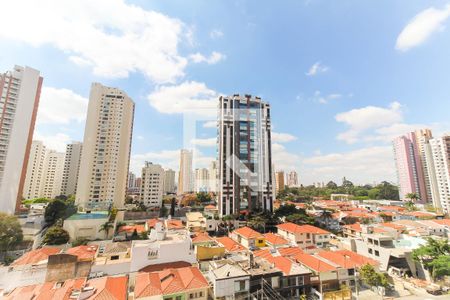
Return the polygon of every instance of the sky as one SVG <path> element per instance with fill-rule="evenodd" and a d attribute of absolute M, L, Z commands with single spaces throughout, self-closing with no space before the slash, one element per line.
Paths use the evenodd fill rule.
<path fill-rule="evenodd" d="M 205 107 L 214 107 L 219 95 L 249 94 L 261 97 L 271 104 L 274 164 L 277 170 L 297 171 L 302 185 L 333 180 L 340 183 L 343 177 L 360 184 L 396 180 L 391 142 L 394 137 L 418 128 L 430 128 L 437 137 L 450 131 L 450 28 L 450 1 L 384 0 L 374 1 L 346 0 L 334 1 L 316 0 L 265 2 L 260 1 L 108 0 L 16 0 L 3 2 L 0 23 L 0 72 L 9 71 L 15 64 L 29 66 L 41 71 L 44 81 L 34 139 L 42 140 L 50 148 L 64 152 L 65 144 L 73 140 L 82 141 L 91 82 L 97 82 L 124 90 L 136 103 L 130 169 L 138 175 L 145 160 L 160 163 L 163 167 L 178 169 L 179 149 L 185 147 L 183 125 L 186 112 L 195 114 Z M 206 167 L 216 156 L 216 128 L 208 121 L 198 122 L 196 137 L 188 145 L 195 147 L 196 167 Z"/>

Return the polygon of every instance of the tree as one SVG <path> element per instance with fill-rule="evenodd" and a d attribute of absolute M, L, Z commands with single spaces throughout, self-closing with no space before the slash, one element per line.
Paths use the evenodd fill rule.
<path fill-rule="evenodd" d="M 102 224 L 99 229 L 99 232 L 104 231 L 105 233 L 106 239 L 109 235 L 109 231 L 115 226 L 110 222 L 106 222 Z"/>
<path fill-rule="evenodd" d="M 282 205 L 276 210 L 275 211 L 275 215 L 278 217 L 283 217 L 297 213 L 298 213 L 298 211 L 295 205 L 291 204 L 284 204 L 286 205 Z"/>
<path fill-rule="evenodd" d="M 135 228 L 131 236 L 131 240 L 138 240 L 139 238 L 139 236 L 136 229 Z"/>
<path fill-rule="evenodd" d="M 325 209 L 321 212 L 320 218 L 324 224 L 325 222 L 325 227 L 329 228 L 331 220 L 333 219 L 332 212 L 332 211 Z"/>
<path fill-rule="evenodd" d="M 148 235 L 147 231 L 144 231 L 140 233 L 140 239 L 145 240 L 146 240 L 148 239 Z"/>
<path fill-rule="evenodd" d="M 166 217 L 168 213 L 168 209 L 165 207 L 164 203 L 162 203 L 159 214 L 159 217 Z"/>
<path fill-rule="evenodd" d="M 430 273 L 433 279 L 436 279 L 441 277 L 450 275 L 450 246 L 447 239 L 439 240 L 429 237 L 426 244 L 414 250 L 413 251 L 412 256 L 415 261 L 422 262 L 425 268 L 430 271 Z"/>
<path fill-rule="evenodd" d="M 16 216 L 10 215 L 4 213 L 0 213 L 0 251 L 5 252 L 19 243 L 23 240 L 23 235 L 21 227 Z"/>
<path fill-rule="evenodd" d="M 388 284 L 387 276 L 383 273 L 377 273 L 372 265 L 368 264 L 366 264 L 360 268 L 360 274 L 361 278 L 364 282 L 370 286 L 379 286 L 386 287 Z"/>
<path fill-rule="evenodd" d="M 247 224 L 251 227 L 256 230 L 260 230 L 261 228 L 263 229 L 263 233 L 265 233 L 266 219 L 259 215 L 254 217 L 253 217 L 249 220 Z"/>
<path fill-rule="evenodd" d="M 333 181 L 329 181 L 326 185 L 327 188 L 330 189 L 336 189 L 338 187 L 336 183 Z"/>
<path fill-rule="evenodd" d="M 61 227 L 57 226 L 51 226 L 47 231 L 43 239 L 43 243 L 50 245 L 59 245 L 67 243 L 70 239 L 68 232 Z"/>
<path fill-rule="evenodd" d="M 299 225 L 310 224 L 310 225 L 314 224 L 314 218 L 311 217 L 306 214 L 298 213 L 294 214 L 293 214 L 286 217 L 286 221 L 294 223 Z"/>
<path fill-rule="evenodd" d="M 407 210 L 410 211 L 416 211 L 418 210 L 413 201 L 406 201 L 404 205 Z"/>
<path fill-rule="evenodd" d="M 419 200 L 420 197 L 419 196 L 417 193 L 407 193 L 405 196 L 405 198 L 410 200 L 410 201 L 414 203 L 418 201 L 416 200 Z"/>
<path fill-rule="evenodd" d="M 209 202 L 211 201 L 211 197 L 210 194 L 209 194 L 205 192 L 200 192 L 196 194 L 198 200 L 202 203 Z"/>
<path fill-rule="evenodd" d="M 45 210 L 44 217 L 46 222 L 52 224 L 54 224 L 57 220 L 65 217 L 66 211 L 67 206 L 65 202 L 61 200 L 52 200 L 47 206 Z"/>
<path fill-rule="evenodd" d="M 172 197 L 171 202 L 170 214 L 173 218 L 175 216 L 176 204 L 176 198 L 174 197 Z"/>

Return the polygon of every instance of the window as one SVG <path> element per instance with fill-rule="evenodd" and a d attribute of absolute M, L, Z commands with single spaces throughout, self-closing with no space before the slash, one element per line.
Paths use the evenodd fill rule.
<path fill-rule="evenodd" d="M 119 255 L 113 255 L 113 257 L 112 255 L 110 259 L 113 260 L 118 260 L 119 259 Z"/>
<path fill-rule="evenodd" d="M 246 289 L 246 281 L 244 280 L 240 280 L 235 282 L 235 291 L 238 292 L 245 291 Z"/>
<path fill-rule="evenodd" d="M 377 250 L 375 250 L 375 256 L 379 256 L 379 251 Z"/>
<path fill-rule="evenodd" d="M 349 276 L 353 276 L 355 274 L 355 270 L 354 269 L 350 269 L 349 268 L 348 273 Z"/>
<path fill-rule="evenodd" d="M 370 247 L 368 250 L 369 254 L 372 254 L 373 252 L 373 251 Z"/>

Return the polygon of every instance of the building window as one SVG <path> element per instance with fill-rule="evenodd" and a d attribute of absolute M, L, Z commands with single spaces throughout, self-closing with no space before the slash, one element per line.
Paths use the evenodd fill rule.
<path fill-rule="evenodd" d="M 375 256 L 379 256 L 379 251 L 377 250 L 375 250 Z"/>
<path fill-rule="evenodd" d="M 235 291 L 238 292 L 245 291 L 246 289 L 246 281 L 244 280 L 240 280 L 235 282 Z"/>

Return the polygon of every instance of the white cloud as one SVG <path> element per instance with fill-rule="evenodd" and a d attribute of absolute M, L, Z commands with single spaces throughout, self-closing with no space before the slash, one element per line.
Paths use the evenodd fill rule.
<path fill-rule="evenodd" d="M 223 37 L 223 35 L 224 35 L 222 31 L 218 29 L 215 29 L 211 30 L 210 34 L 210 38 L 215 39 Z"/>
<path fill-rule="evenodd" d="M 299 169 L 300 167 L 301 159 L 299 155 L 291 153 L 282 145 L 278 143 L 273 143 L 272 146 L 272 154 L 273 164 L 275 165 L 275 169 L 278 170 L 286 170 L 284 171 L 295 169 Z"/>
<path fill-rule="evenodd" d="M 50 135 L 42 134 L 38 131 L 35 131 L 33 138 L 33 140 L 37 140 L 41 141 L 50 149 L 55 150 L 61 152 L 65 152 L 66 148 L 66 146 L 70 141 L 71 143 L 71 138 L 66 134 L 62 133 L 58 133 L 54 135 Z"/>
<path fill-rule="evenodd" d="M 450 4 L 448 4 L 442 9 L 438 9 L 431 7 L 422 11 L 413 18 L 406 26 L 399 35 L 396 42 L 396 49 L 402 51 L 406 51 L 414 47 L 418 46 L 424 42 L 435 32 L 439 30 L 444 28 L 444 23 L 450 15 Z"/>
<path fill-rule="evenodd" d="M 335 116 L 336 121 L 347 124 L 350 128 L 346 131 L 338 135 L 336 139 L 342 140 L 348 143 L 355 143 L 360 139 L 360 135 L 370 129 L 374 129 L 388 126 L 396 123 L 400 123 L 403 119 L 400 102 L 392 102 L 387 108 L 372 106 L 351 110 L 347 112 L 340 113 Z"/>
<path fill-rule="evenodd" d="M 226 58 L 227 57 L 223 54 L 215 51 L 208 57 L 207 57 L 198 52 L 194 54 L 190 55 L 190 59 L 195 63 L 198 63 L 205 62 L 208 64 L 215 64 Z"/>
<path fill-rule="evenodd" d="M 318 73 L 323 73 L 328 71 L 329 69 L 329 67 L 324 65 L 319 61 L 315 63 L 310 67 L 310 68 L 306 74 L 308 76 L 314 76 L 320 74 Z"/>
<path fill-rule="evenodd" d="M 4 38 L 23 42 L 34 47 L 50 45 L 64 52 L 74 64 L 85 66 L 91 66 L 95 75 L 113 78 L 123 78 L 134 72 L 141 72 L 157 83 L 175 82 L 176 79 L 183 76 L 188 60 L 179 54 L 179 44 L 185 41 L 189 42 L 191 30 L 178 19 L 171 18 L 163 14 L 126 3 L 125 0 L 80 0 L 76 1 L 64 0 L 44 0 L 40 1 L 24 0 L 2 2 L 2 16 L 0 20 L 0 38 Z M 18 16 L 27 22 L 17 22 Z"/>
<path fill-rule="evenodd" d="M 313 101 L 322 104 L 328 104 L 330 101 L 342 98 L 342 95 L 338 93 L 333 93 L 326 95 L 321 95 L 323 94 L 319 91 L 315 91 L 313 99 Z"/>
<path fill-rule="evenodd" d="M 141 135 L 137 135 L 136 138 L 139 140 L 144 140 L 145 138 L 145 137 Z"/>
<path fill-rule="evenodd" d="M 304 179 L 308 184 L 319 180 L 325 182 L 332 180 L 339 182 L 345 176 L 354 183 L 363 184 L 386 180 L 394 182 L 396 180 L 394 164 L 393 151 L 391 146 L 384 146 L 382 147 L 369 147 L 342 153 L 333 153 L 322 155 L 316 155 L 303 159 L 304 175 Z"/>
<path fill-rule="evenodd" d="M 184 82 L 178 85 L 164 86 L 160 86 L 148 96 L 149 104 L 161 113 L 176 114 L 190 113 L 211 116 L 217 116 L 217 103 L 219 95 L 216 91 L 210 89 L 203 83 L 192 81 L 187 82 Z"/>
<path fill-rule="evenodd" d="M 191 140 L 191 142 L 194 146 L 195 145 L 202 147 L 212 147 L 216 146 L 217 142 L 217 138 L 213 137 L 214 138 L 196 139 Z"/>
<path fill-rule="evenodd" d="M 203 128 L 217 128 L 217 121 L 213 120 L 209 121 L 207 121 L 203 123 Z"/>
<path fill-rule="evenodd" d="M 51 87 L 46 87 L 44 86 L 41 93 L 40 101 L 37 118 L 37 124 L 68 124 L 73 121 L 79 122 L 80 123 L 84 121 L 87 113 L 88 99 L 83 97 L 68 89 L 59 89 Z"/>
<path fill-rule="evenodd" d="M 272 142 L 284 143 L 287 142 L 293 141 L 297 139 L 297 137 L 288 133 L 282 133 L 272 132 Z"/>

